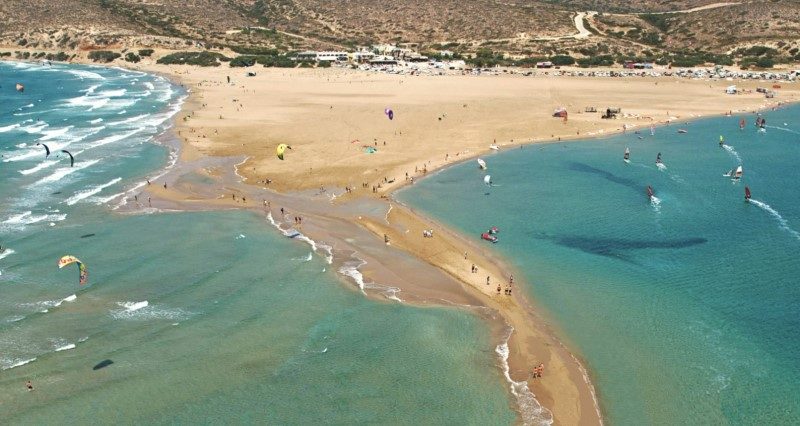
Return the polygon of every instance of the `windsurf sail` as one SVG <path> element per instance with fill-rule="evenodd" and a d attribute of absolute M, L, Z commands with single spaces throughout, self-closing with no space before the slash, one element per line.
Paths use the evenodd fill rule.
<path fill-rule="evenodd" d="M 742 177 L 743 173 L 743 168 L 742 166 L 738 166 L 734 173 L 732 177 L 735 179 L 739 179 Z"/>
<path fill-rule="evenodd" d="M 719 137 L 719 145 L 721 148 L 724 144 L 725 140 L 724 141 L 724 137 L 725 136 L 721 135 Z"/>
<path fill-rule="evenodd" d="M 653 136 L 654 136 L 655 132 L 654 124 L 653 126 L 651 123 L 650 128 L 650 135 Z"/>
<path fill-rule="evenodd" d="M 745 201 L 749 201 L 751 197 L 751 193 L 749 187 L 747 186 L 745 186 Z"/>
<path fill-rule="evenodd" d="M 491 175 L 486 175 L 483 180 L 485 184 L 491 186 L 492 182 L 491 179 Z"/>
<path fill-rule="evenodd" d="M 655 163 L 657 164 L 661 164 L 662 162 L 661 155 L 660 151 L 657 155 L 657 156 Z"/>
<path fill-rule="evenodd" d="M 480 159 L 477 159 L 477 163 L 479 164 L 479 168 L 483 170 L 487 169 L 487 166 L 484 160 Z"/>
<path fill-rule="evenodd" d="M 746 122 L 744 118 L 741 118 L 739 124 L 740 131 L 741 130 L 743 130 L 745 128 Z"/>
<path fill-rule="evenodd" d="M 624 160 L 629 160 L 630 155 L 630 151 L 628 147 L 626 147 L 624 154 Z"/>
<path fill-rule="evenodd" d="M 650 185 L 648 185 L 647 188 L 647 192 L 648 198 L 652 198 L 654 195 L 654 191 Z"/>
<path fill-rule="evenodd" d="M 18 92 L 24 92 L 25 87 L 24 86 L 24 85 L 20 83 L 16 83 L 15 87 Z"/>

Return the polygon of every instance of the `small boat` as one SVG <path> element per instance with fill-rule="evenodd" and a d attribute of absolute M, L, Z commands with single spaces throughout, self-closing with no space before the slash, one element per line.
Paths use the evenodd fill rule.
<path fill-rule="evenodd" d="M 303 234 L 300 233 L 300 232 L 294 229 L 291 229 L 287 231 L 286 236 L 287 237 L 291 239 L 295 238 Z"/>
<path fill-rule="evenodd" d="M 630 151 L 628 147 L 626 147 L 624 154 L 623 160 L 627 163 L 631 162 L 630 161 L 629 159 L 630 155 Z"/>
<path fill-rule="evenodd" d="M 482 239 L 494 243 L 496 243 L 498 240 L 499 239 L 495 236 L 488 233 L 482 233 L 481 236 Z"/>
<path fill-rule="evenodd" d="M 480 159 L 477 159 L 478 164 L 480 169 L 483 170 L 487 169 L 487 165 L 486 165 L 485 161 L 479 158 Z"/>
<path fill-rule="evenodd" d="M 647 189 L 647 192 L 648 198 L 652 200 L 652 199 L 654 196 L 654 191 L 650 185 L 648 185 L 646 191 Z"/>
<path fill-rule="evenodd" d="M 749 202 L 750 198 L 751 198 L 751 194 L 750 190 L 748 186 L 745 186 L 745 202 Z"/>
<path fill-rule="evenodd" d="M 493 144 L 489 146 L 490 149 L 495 150 L 499 150 L 499 146 L 495 144 Z"/>
<path fill-rule="evenodd" d="M 493 226 L 488 231 L 489 234 L 495 234 L 499 233 L 499 229 L 497 227 Z"/>
<path fill-rule="evenodd" d="M 678 132 L 680 134 L 684 134 L 688 132 L 686 129 L 678 129 L 677 133 Z"/>

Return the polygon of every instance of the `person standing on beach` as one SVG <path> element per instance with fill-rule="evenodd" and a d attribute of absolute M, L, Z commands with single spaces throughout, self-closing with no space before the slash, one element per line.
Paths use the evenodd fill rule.
<path fill-rule="evenodd" d="M 486 285 L 490 285 L 490 276 L 487 276 L 486 283 Z"/>
<path fill-rule="evenodd" d="M 511 274 L 509 278 L 509 285 L 513 285 L 514 279 L 513 274 Z"/>

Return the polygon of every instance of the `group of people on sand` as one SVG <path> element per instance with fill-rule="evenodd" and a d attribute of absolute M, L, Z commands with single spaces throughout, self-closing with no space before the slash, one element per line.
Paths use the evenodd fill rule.
<path fill-rule="evenodd" d="M 423 230 L 423 237 L 426 238 L 433 238 L 433 230 L 431 229 L 427 230 Z"/>
<path fill-rule="evenodd" d="M 541 378 L 543 374 L 544 369 L 544 365 L 545 364 L 541 363 L 540 364 L 532 369 L 531 376 L 533 378 Z"/>

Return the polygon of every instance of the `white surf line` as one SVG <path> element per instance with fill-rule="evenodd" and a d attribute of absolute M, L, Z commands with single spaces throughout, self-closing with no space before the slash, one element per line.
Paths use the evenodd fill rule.
<path fill-rule="evenodd" d="M 234 165 L 234 169 L 235 173 L 241 180 L 241 182 L 245 182 L 246 178 L 240 174 L 239 174 L 238 170 L 239 166 L 240 166 L 247 162 L 251 157 L 249 156 L 242 161 L 241 162 Z"/>
<path fill-rule="evenodd" d="M 118 177 L 104 184 L 98 185 L 92 188 L 77 192 L 70 198 L 64 202 L 68 205 L 74 205 L 80 201 L 99 193 L 104 189 L 117 183 L 123 179 L 120 177 Z"/>
<path fill-rule="evenodd" d="M 327 254 L 325 257 L 326 263 L 330 265 L 333 263 L 333 258 L 332 247 L 323 243 L 319 243 L 309 238 L 298 231 L 294 230 L 297 233 L 291 238 L 303 241 L 310 245 L 313 251 L 324 250 Z M 269 222 L 285 236 L 289 236 L 293 234 L 292 229 L 284 230 L 279 223 L 274 220 L 271 212 L 268 212 L 266 216 Z"/>
<path fill-rule="evenodd" d="M 499 356 L 504 377 L 509 384 L 511 392 L 514 396 L 521 414 L 524 425 L 553 425 L 553 419 L 552 413 L 546 408 L 541 405 L 529 388 L 526 381 L 515 382 L 510 375 L 510 367 L 508 363 L 509 351 L 508 342 L 513 332 L 513 327 L 504 342 L 495 348 L 495 352 Z"/>
<path fill-rule="evenodd" d="M 788 221 L 781 216 L 777 211 L 767 204 L 761 201 L 753 199 L 749 199 L 750 203 L 755 205 L 767 212 L 771 214 L 779 223 L 781 228 L 788 232 L 797 239 L 800 240 L 800 232 L 793 229 L 789 226 Z"/>

